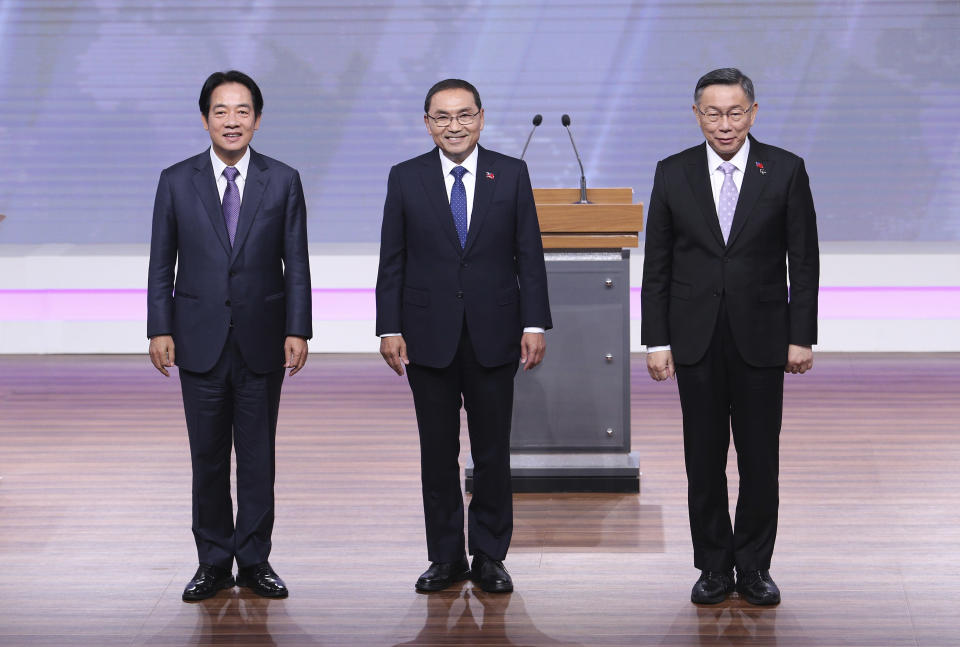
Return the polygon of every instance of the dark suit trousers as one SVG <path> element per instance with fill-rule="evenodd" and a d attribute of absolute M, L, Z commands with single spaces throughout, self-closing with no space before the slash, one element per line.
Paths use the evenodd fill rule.
<path fill-rule="evenodd" d="M 232 331 L 215 366 L 205 374 L 179 370 L 190 445 L 193 473 L 192 497 L 193 503 L 192 527 L 200 562 L 230 569 L 235 558 L 239 568 L 268 561 L 274 519 L 275 437 L 280 395 L 284 372 L 278 355 L 278 370 L 263 374 L 253 373 L 245 363 Z M 234 524 L 230 486 L 231 446 L 235 447 L 237 468 L 237 516 Z"/>
<path fill-rule="evenodd" d="M 468 549 L 470 554 L 482 553 L 493 559 L 502 560 L 506 555 L 512 535 L 513 523 L 510 466 L 510 437 L 515 373 L 519 362 L 488 368 L 478 364 L 465 321 L 457 352 L 451 365 L 439 369 L 410 363 L 406 370 L 413 395 L 420 436 L 422 489 L 429 561 L 434 562 L 453 562 L 464 556 L 464 508 L 460 482 L 459 450 L 461 404 L 466 410 L 472 457 L 474 462 L 474 490 L 468 512 Z"/>
<path fill-rule="evenodd" d="M 678 365 L 676 370 L 683 417 L 685 459 L 688 484 L 688 502 L 695 566 L 703 570 L 723 571 L 735 566 L 741 570 L 769 569 L 776 536 L 779 498 L 778 493 L 779 437 L 781 427 L 784 367 L 753 367 L 743 361 L 732 336 L 725 307 L 722 303 L 711 343 L 704 357 L 694 365 Z M 731 429 L 737 454 L 740 485 L 733 528 L 729 516 L 726 468 Z"/>

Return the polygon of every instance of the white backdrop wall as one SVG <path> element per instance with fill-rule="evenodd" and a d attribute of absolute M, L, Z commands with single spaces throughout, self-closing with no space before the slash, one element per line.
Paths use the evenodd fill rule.
<path fill-rule="evenodd" d="M 703 0 L 616 0 L 586 4 L 577 0 L 464 0 L 454 3 L 395 0 L 238 0 L 229 6 L 207 0 L 4 0 L 0 2 L 0 210 L 8 218 L 0 224 L 0 353 L 143 352 L 146 258 L 153 198 L 160 170 L 209 146 L 196 103 L 202 82 L 211 71 L 238 68 L 257 78 L 265 94 L 265 114 L 253 146 L 300 169 L 306 190 L 316 303 L 314 351 L 373 352 L 373 293 L 381 208 L 389 166 L 432 147 L 422 123 L 422 97 L 433 82 L 446 77 L 468 78 L 480 89 L 487 120 L 481 143 L 504 153 L 519 154 L 535 113 L 545 116 L 527 152 L 532 181 L 538 187 L 577 186 L 579 172 L 559 115 L 570 114 L 590 186 L 633 186 L 637 200 L 647 201 L 657 160 L 703 140 L 690 113 L 695 79 L 713 67 L 737 66 L 754 78 L 760 110 L 752 132 L 760 140 L 790 149 L 805 158 L 817 207 L 823 254 L 821 350 L 958 350 L 960 312 L 960 134 L 955 117 L 960 100 L 960 3 L 955 0 L 754 0 L 720 3 Z M 642 258 L 635 252 L 632 265 L 635 304 Z M 633 308 L 633 348 L 638 349 L 639 307 Z"/>

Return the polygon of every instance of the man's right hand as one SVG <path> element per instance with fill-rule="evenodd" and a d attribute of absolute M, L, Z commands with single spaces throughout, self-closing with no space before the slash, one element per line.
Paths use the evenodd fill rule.
<path fill-rule="evenodd" d="M 404 366 L 410 363 L 407 354 L 406 344 L 401 334 L 381 337 L 380 349 L 380 353 L 388 365 L 400 376 L 404 376 Z"/>
<path fill-rule="evenodd" d="M 663 381 L 671 378 L 675 378 L 675 369 L 671 350 L 663 350 L 650 353 L 647 353 L 647 364 L 648 372 L 652 379 L 659 381 Z"/>
<path fill-rule="evenodd" d="M 169 378 L 169 373 L 166 368 L 175 366 L 175 354 L 173 337 L 169 335 L 161 335 L 150 338 L 149 353 L 151 361 L 155 368 L 165 376 Z"/>

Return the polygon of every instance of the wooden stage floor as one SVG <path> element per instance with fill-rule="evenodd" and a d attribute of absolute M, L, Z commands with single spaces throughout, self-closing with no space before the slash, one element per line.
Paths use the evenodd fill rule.
<path fill-rule="evenodd" d="M 640 495 L 516 495 L 516 533 L 507 562 L 517 589 L 509 596 L 490 596 L 466 583 L 434 596 L 417 594 L 412 584 L 426 565 L 418 471 L 418 444 L 409 388 L 374 356 L 313 355 L 303 373 L 285 382 L 278 439 L 278 508 L 272 563 L 291 588 L 289 600 L 267 601 L 235 588 L 198 605 L 181 603 L 180 592 L 197 565 L 190 526 L 190 479 L 188 451 L 177 378 L 163 379 L 142 356 L 5 356 L 0 361 L 0 643 L 12 647 L 95 645 L 610 645 L 948 646 L 960 640 L 960 354 L 819 354 L 812 374 L 787 377 L 782 439 L 780 532 L 772 572 L 784 594 L 779 608 L 755 608 L 735 598 L 715 607 L 696 607 L 687 597 L 695 578 L 687 521 L 679 407 L 675 383 L 657 384 L 647 378 L 642 355 L 633 356 L 633 436 L 643 472 Z M 731 447 L 730 491 L 738 486 Z"/>

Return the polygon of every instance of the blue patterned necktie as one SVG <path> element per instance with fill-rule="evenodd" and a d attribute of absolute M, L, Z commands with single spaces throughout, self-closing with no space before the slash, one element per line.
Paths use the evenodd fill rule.
<path fill-rule="evenodd" d="M 450 171 L 456 177 L 451 192 L 450 205 L 461 247 L 465 246 L 467 234 L 467 206 L 465 186 L 462 180 L 463 176 L 468 170 L 461 166 L 457 166 Z"/>
<path fill-rule="evenodd" d="M 738 191 L 733 176 L 733 172 L 737 169 L 734 165 L 728 162 L 724 162 L 717 168 L 724 173 L 724 179 L 720 190 L 717 208 L 719 221 L 723 236 L 724 241 L 727 242 L 730 232 L 738 198 Z"/>
<path fill-rule="evenodd" d="M 223 174 L 227 180 L 227 184 L 222 201 L 222 210 L 231 246 L 233 246 L 236 234 L 241 202 L 240 197 L 239 190 L 235 182 L 235 180 L 239 172 L 235 167 L 225 167 Z"/>

